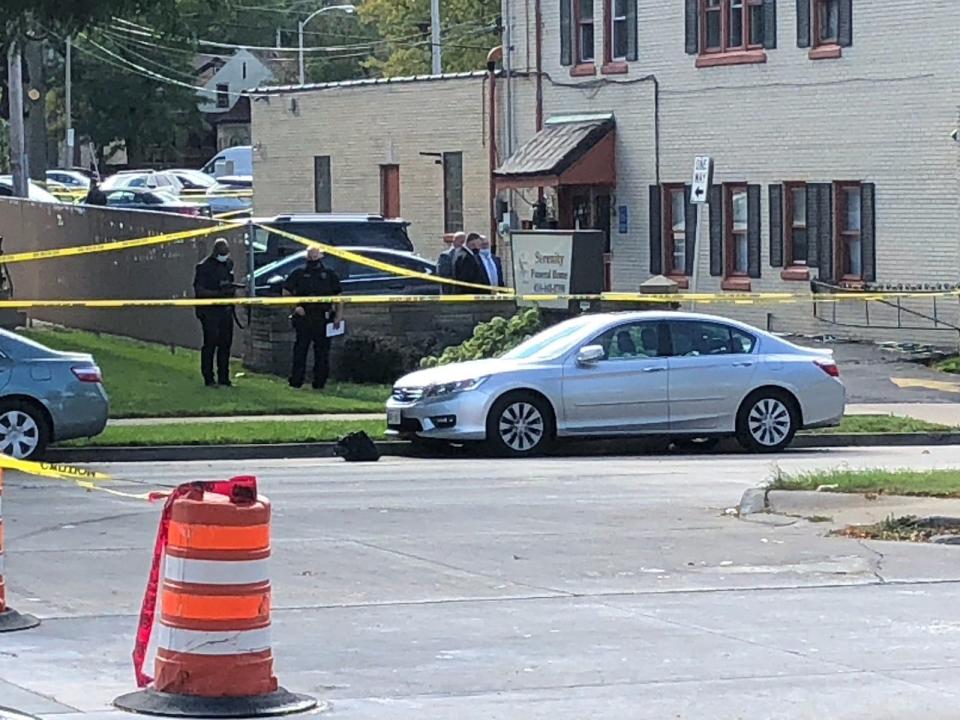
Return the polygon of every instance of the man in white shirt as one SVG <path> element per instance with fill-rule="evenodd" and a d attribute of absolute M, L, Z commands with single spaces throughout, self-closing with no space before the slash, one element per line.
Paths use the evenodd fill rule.
<path fill-rule="evenodd" d="M 496 287 L 504 287 L 504 280 L 501 260 L 492 253 L 491 240 L 481 235 L 479 243 L 479 257 L 488 279 L 490 285 Z"/>

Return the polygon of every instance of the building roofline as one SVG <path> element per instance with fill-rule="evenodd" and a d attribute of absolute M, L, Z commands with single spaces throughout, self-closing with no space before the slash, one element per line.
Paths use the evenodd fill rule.
<path fill-rule="evenodd" d="M 244 92 L 253 95 L 273 95 L 299 93 L 331 89 L 374 86 L 380 85 L 407 84 L 417 82 L 434 82 L 451 80 L 482 79 L 488 76 L 488 71 L 473 71 L 458 73 L 447 73 L 436 75 L 422 75 L 380 78 L 366 78 L 354 80 L 299 85 L 269 86 L 260 87 Z"/>

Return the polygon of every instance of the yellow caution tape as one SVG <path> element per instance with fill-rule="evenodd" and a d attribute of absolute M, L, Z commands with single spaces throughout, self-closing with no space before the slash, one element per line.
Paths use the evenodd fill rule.
<path fill-rule="evenodd" d="M 415 271 L 379 261 L 373 260 L 364 256 L 336 246 L 332 246 L 301 236 L 266 225 L 257 225 L 269 232 L 289 239 L 309 247 L 317 247 L 326 254 L 337 257 L 368 267 L 385 271 L 395 275 L 426 280 L 430 282 L 503 294 L 512 294 L 512 290 L 488 285 L 469 283 Z"/>
<path fill-rule="evenodd" d="M 357 305 L 439 303 L 478 303 L 510 300 L 531 303 L 564 301 L 573 302 L 607 302 L 670 305 L 681 305 L 692 302 L 691 297 L 683 294 L 656 295 L 638 294 L 590 294 L 518 295 L 507 293 L 498 295 L 366 295 L 287 297 L 248 297 L 203 299 L 187 298 L 159 299 L 27 300 L 0 300 L 0 308 L 25 310 L 35 308 L 78 308 L 99 309 L 240 306 L 273 306 L 286 307 L 307 304 Z M 779 293 L 759 293 L 750 295 L 720 294 L 712 295 L 696 294 L 696 303 L 705 305 L 716 304 L 752 305 L 859 301 L 863 299 L 853 294 L 794 296 L 785 296 Z M 878 298 L 873 294 L 871 302 Z M 959 293 L 950 297 L 960 297 Z"/>
<path fill-rule="evenodd" d="M 251 212 L 250 207 L 245 209 L 240 209 L 226 212 L 214 215 L 213 218 L 216 220 L 225 220 L 239 215 L 246 214 Z"/>
<path fill-rule="evenodd" d="M 0 256 L 0 263 L 14 263 L 55 258 L 70 257 L 166 244 L 205 236 L 217 233 L 226 232 L 245 227 L 236 223 L 226 223 L 203 228 L 119 241 L 63 248 L 26 252 Z"/>
<path fill-rule="evenodd" d="M 151 493 L 129 493 L 102 486 L 97 483 L 114 479 L 110 475 L 95 471 L 64 464 L 56 464 L 23 460 L 0 454 L 0 468 L 19 471 L 31 475 L 51 479 L 71 481 L 83 490 L 101 492 L 124 498 L 140 500 L 151 500 Z"/>

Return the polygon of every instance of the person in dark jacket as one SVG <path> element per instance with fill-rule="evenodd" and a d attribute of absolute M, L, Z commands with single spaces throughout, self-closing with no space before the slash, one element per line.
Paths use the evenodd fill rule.
<path fill-rule="evenodd" d="M 330 338 L 327 333 L 327 326 L 329 322 L 338 331 L 342 320 L 342 303 L 333 306 L 329 303 L 308 303 L 295 307 L 290 319 L 296 334 L 289 385 L 297 389 L 303 386 L 306 370 L 306 360 L 309 348 L 313 345 L 314 360 L 313 389 L 324 389 L 329 373 Z M 293 271 L 284 284 L 284 289 L 294 297 L 332 297 L 341 294 L 341 284 L 338 276 L 323 264 L 321 250 L 312 246 L 307 252 L 306 265 Z"/>
<path fill-rule="evenodd" d="M 197 307 L 196 314 L 201 323 L 203 335 L 201 354 L 201 372 L 206 386 L 231 386 L 229 370 L 230 353 L 233 340 L 234 311 L 231 305 Z M 211 298 L 230 298 L 235 296 L 236 286 L 234 281 L 233 262 L 230 257 L 230 248 L 226 240 L 218 239 L 215 243 L 212 253 L 196 267 L 194 283 L 195 296 L 202 299 Z M 214 374 L 214 357 L 216 357 L 216 380 Z"/>
<path fill-rule="evenodd" d="M 88 192 L 83 202 L 88 205 L 103 206 L 107 206 L 107 198 L 105 193 L 100 188 L 97 180 L 93 179 L 90 184 Z"/>
<path fill-rule="evenodd" d="M 466 234 L 462 232 L 456 232 L 453 237 L 450 248 L 449 248 L 439 255 L 436 267 L 436 274 L 440 277 L 454 279 L 455 267 L 455 261 L 466 240 Z M 441 284 L 441 292 L 444 294 L 457 294 L 456 286 L 447 284 Z"/>
<path fill-rule="evenodd" d="M 494 287 L 501 287 L 505 286 L 503 270 L 501 259 L 492 253 L 492 244 L 489 238 L 481 236 L 478 246 L 478 256 L 483 266 L 488 280 L 488 284 Z"/>
<path fill-rule="evenodd" d="M 482 263 L 478 255 L 479 242 L 481 237 L 478 233 L 470 233 L 463 248 L 459 252 L 455 261 L 454 279 L 467 283 L 484 286 L 488 285 L 488 279 Z M 456 289 L 456 293 L 467 294 L 483 294 L 484 291 L 474 288 L 461 287 Z"/>

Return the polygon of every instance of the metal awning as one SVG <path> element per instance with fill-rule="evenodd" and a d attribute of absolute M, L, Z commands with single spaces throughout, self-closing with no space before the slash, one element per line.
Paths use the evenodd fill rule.
<path fill-rule="evenodd" d="M 552 187 L 568 185 L 616 185 L 615 138 L 615 120 L 613 114 L 594 114 L 550 117 L 542 130 L 524 144 L 494 172 L 497 189 L 539 187 Z"/>

